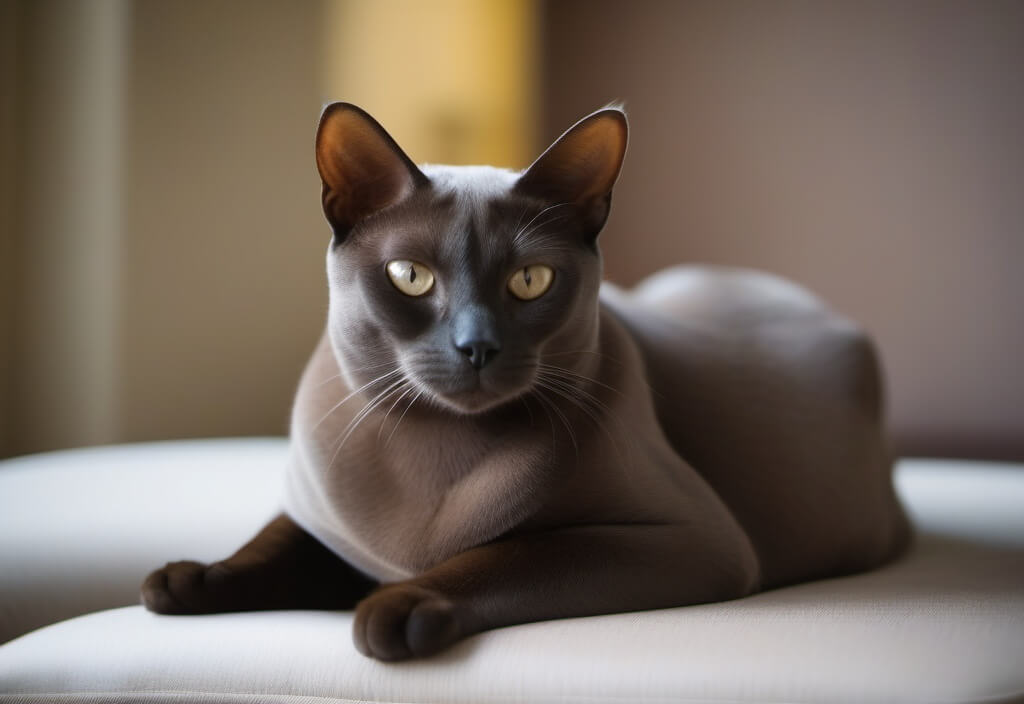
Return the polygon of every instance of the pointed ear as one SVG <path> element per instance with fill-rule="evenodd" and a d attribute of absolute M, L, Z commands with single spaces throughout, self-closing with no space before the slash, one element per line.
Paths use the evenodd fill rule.
<path fill-rule="evenodd" d="M 624 111 L 613 108 L 607 108 L 593 113 L 579 121 L 550 146 L 522 175 L 515 186 L 515 190 L 555 203 L 569 202 L 579 206 L 595 236 L 606 220 L 610 204 L 610 196 L 622 164 L 627 144 L 628 127 Z"/>
<path fill-rule="evenodd" d="M 325 108 L 321 116 L 316 138 L 316 163 L 322 182 L 322 202 L 325 215 L 333 230 L 336 241 L 341 242 L 358 221 L 404 199 L 416 188 L 427 183 L 427 179 L 376 121 L 362 109 L 348 103 L 332 103 Z"/>

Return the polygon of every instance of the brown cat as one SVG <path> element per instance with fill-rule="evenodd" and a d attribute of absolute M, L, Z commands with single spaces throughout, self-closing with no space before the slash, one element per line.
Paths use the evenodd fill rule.
<path fill-rule="evenodd" d="M 315 143 L 324 211 L 334 233 L 327 255 L 330 304 L 326 331 L 303 376 L 293 411 L 286 511 L 233 556 L 214 565 L 174 562 L 148 576 L 141 593 L 146 607 L 165 614 L 277 608 L 355 608 L 355 644 L 366 655 L 387 660 L 429 655 L 474 632 L 534 620 L 676 606 L 735 598 L 763 589 L 871 568 L 896 555 L 908 541 L 908 526 L 893 491 L 882 421 L 882 396 L 876 355 L 865 333 L 794 285 L 762 273 L 700 268 L 668 269 L 627 292 L 602 284 L 598 241 L 627 144 L 627 123 L 620 109 L 603 109 L 578 122 L 522 173 L 487 167 L 415 166 L 371 116 L 350 104 L 334 103 L 324 111 Z"/>

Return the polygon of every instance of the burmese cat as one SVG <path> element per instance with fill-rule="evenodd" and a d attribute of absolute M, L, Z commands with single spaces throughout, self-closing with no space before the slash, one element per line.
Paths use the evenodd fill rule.
<path fill-rule="evenodd" d="M 487 167 L 415 166 L 373 118 L 352 105 L 337 103 L 325 108 L 315 140 L 323 207 L 333 235 L 326 257 L 330 299 L 327 328 L 303 375 L 293 409 L 286 511 L 232 557 L 212 565 L 174 562 L 150 575 L 141 590 L 146 607 L 165 614 L 277 608 L 355 608 L 354 643 L 365 654 L 385 661 L 427 655 L 477 631 L 535 620 L 675 606 L 741 597 L 762 589 L 871 568 L 896 555 L 909 539 L 907 524 L 893 491 L 882 423 L 882 395 L 876 355 L 864 332 L 794 285 L 758 272 L 683 267 L 658 273 L 629 292 L 602 284 L 598 241 L 626 148 L 628 123 L 620 109 L 601 110 L 578 122 L 522 173 Z"/>

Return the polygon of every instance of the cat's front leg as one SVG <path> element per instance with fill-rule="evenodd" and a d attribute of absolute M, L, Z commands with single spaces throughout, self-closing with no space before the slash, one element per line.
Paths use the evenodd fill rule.
<path fill-rule="evenodd" d="M 350 609 L 375 586 L 374 582 L 353 568 L 307 533 L 283 513 L 273 520 L 248 543 L 229 558 L 209 565 L 189 561 L 173 562 L 151 573 L 144 581 L 141 591 L 142 603 L 151 611 L 166 614 L 193 614 L 256 610 L 300 608 Z"/>
<path fill-rule="evenodd" d="M 693 526 L 632 524 L 579 526 L 509 538 L 466 551 L 410 580 L 382 586 L 357 606 L 353 637 L 357 648 L 366 655 L 387 661 L 430 655 L 473 633 L 504 626 L 549 619 L 671 607 L 737 598 L 756 591 L 759 581 L 758 561 L 747 538 L 735 524 L 707 530 Z"/>

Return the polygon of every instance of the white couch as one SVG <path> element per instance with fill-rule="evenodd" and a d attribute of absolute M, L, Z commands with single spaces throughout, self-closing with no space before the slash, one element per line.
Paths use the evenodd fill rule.
<path fill-rule="evenodd" d="M 0 679 L 0 702 L 284 702 L 291 704 L 346 702 L 501 702 L 687 702 L 1024 702 L 1024 466 L 906 459 L 898 467 L 897 484 L 920 535 L 905 559 L 872 573 L 796 586 L 721 604 L 530 624 L 481 634 L 430 660 L 389 665 L 364 658 L 352 646 L 350 612 L 273 612 L 192 617 L 156 616 L 136 605 L 139 581 L 149 570 L 175 558 L 219 559 L 235 549 L 276 512 L 287 443 L 276 438 L 155 443 L 57 452 L 0 462 L 0 643 Z"/>

